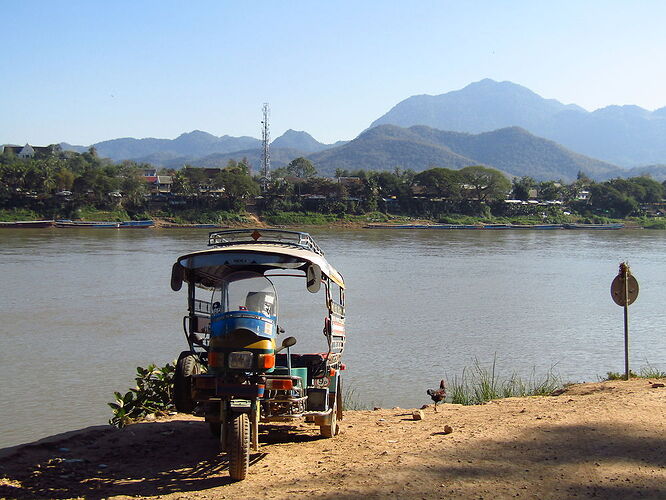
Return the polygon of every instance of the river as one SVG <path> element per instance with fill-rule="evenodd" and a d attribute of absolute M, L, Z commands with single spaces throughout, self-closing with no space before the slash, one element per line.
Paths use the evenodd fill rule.
<path fill-rule="evenodd" d="M 637 302 L 630 307 L 632 368 L 649 365 L 666 371 L 666 309 L 662 302 L 666 297 L 666 233 L 658 231 L 519 231 L 319 230 L 310 231 L 347 282 L 347 308 L 346 383 L 364 405 L 417 407 L 429 401 L 425 389 L 437 386 L 440 379 L 457 377 L 477 360 L 486 366 L 496 359 L 498 372 L 508 375 L 514 371 L 526 378 L 553 370 L 565 381 L 593 381 L 608 371 L 624 371 L 622 308 L 612 303 L 608 289 L 621 261 L 628 260 L 641 288 Z M 124 392 L 132 385 L 135 366 L 172 361 L 186 346 L 181 327 L 186 301 L 186 292 L 172 292 L 169 286 L 171 266 L 177 256 L 206 247 L 206 230 L 6 229 L 0 230 L 0 395 L 0 448 L 85 426 L 105 423 L 111 414 L 106 404 L 116 390 Z M 323 347 L 321 295 L 309 294 L 298 279 L 281 287 L 282 326 L 299 341 L 293 352 L 316 352 Z"/>

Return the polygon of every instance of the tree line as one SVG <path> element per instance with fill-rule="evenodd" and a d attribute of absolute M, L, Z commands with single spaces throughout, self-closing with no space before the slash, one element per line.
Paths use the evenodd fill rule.
<path fill-rule="evenodd" d="M 121 207 L 131 214 L 144 214 L 160 202 L 172 212 L 185 209 L 243 211 L 249 203 L 258 211 L 270 213 L 306 211 L 342 214 L 359 214 L 376 211 L 423 217 L 440 217 L 447 214 L 484 215 L 528 215 L 540 208 L 506 203 L 505 199 L 527 200 L 534 196 L 543 201 L 559 201 L 571 211 L 621 218 L 640 214 L 642 205 L 661 203 L 664 197 L 664 185 L 648 177 L 620 178 L 596 183 L 581 173 L 573 183 L 549 181 L 538 182 L 529 177 L 510 179 L 500 171 L 482 166 L 471 166 L 456 170 L 436 166 L 421 172 L 399 168 L 392 171 L 337 170 L 334 178 L 320 177 L 311 161 L 302 157 L 294 159 L 287 166 L 274 169 L 267 180 L 253 174 L 246 159 L 229 161 L 224 168 L 206 168 L 186 166 L 179 170 L 161 169 L 158 174 L 171 176 L 170 193 L 158 193 L 149 189 L 144 173 L 151 165 L 127 161 L 116 163 L 98 156 L 94 148 L 82 153 L 63 151 L 52 145 L 48 153 L 40 153 L 29 159 L 18 158 L 10 153 L 0 154 L 0 208 L 28 208 L 47 217 L 73 217 L 82 206 L 103 210 Z"/>

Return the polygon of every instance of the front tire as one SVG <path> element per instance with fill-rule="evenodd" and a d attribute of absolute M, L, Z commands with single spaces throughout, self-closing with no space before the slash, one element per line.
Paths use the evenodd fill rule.
<path fill-rule="evenodd" d="M 192 376 L 201 373 L 201 368 L 196 355 L 190 351 L 183 351 L 178 358 L 174 375 L 174 403 L 177 411 L 183 413 L 191 413 L 196 405 L 192 397 Z"/>
<path fill-rule="evenodd" d="M 228 427 L 228 433 L 227 437 L 229 458 L 229 469 L 230 477 L 236 481 L 245 480 L 249 466 L 250 440 L 250 423 L 247 413 L 237 413 L 230 416 Z"/>

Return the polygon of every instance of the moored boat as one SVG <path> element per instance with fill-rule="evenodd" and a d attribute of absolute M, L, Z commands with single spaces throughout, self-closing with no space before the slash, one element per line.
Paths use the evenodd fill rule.
<path fill-rule="evenodd" d="M 38 220 L 36 221 L 18 221 L 4 222 L 0 222 L 0 228 L 45 228 L 53 226 L 54 222 L 53 220 Z"/>
<path fill-rule="evenodd" d="M 517 229 L 540 230 L 554 230 L 563 229 L 565 225 L 559 224 L 528 224 L 524 225 L 520 224 L 512 225 L 511 226 L 512 229 Z"/>
<path fill-rule="evenodd" d="M 602 230 L 617 230 L 621 229 L 625 227 L 623 223 L 598 224 L 571 223 L 573 224 L 565 224 L 564 227 L 566 229 L 579 229 Z"/>
<path fill-rule="evenodd" d="M 154 220 L 142 220 L 138 221 L 124 221 L 120 223 L 120 228 L 148 228 L 155 226 Z"/>
<path fill-rule="evenodd" d="M 55 226 L 59 228 L 120 228 L 120 222 L 87 221 L 79 221 L 63 220 L 59 220 L 55 222 Z"/>

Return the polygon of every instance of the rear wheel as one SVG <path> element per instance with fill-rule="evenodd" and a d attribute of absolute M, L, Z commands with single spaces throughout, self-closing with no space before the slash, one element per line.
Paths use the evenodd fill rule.
<path fill-rule="evenodd" d="M 192 413 L 196 403 L 192 398 L 192 376 L 201 373 L 201 368 L 196 355 L 190 351 L 183 351 L 178 358 L 174 375 L 174 401 L 176 410 L 182 413 Z"/>
<path fill-rule="evenodd" d="M 218 422 L 209 422 L 209 427 L 211 434 L 215 437 L 219 439 L 221 435 L 221 424 Z"/>
<path fill-rule="evenodd" d="M 229 472 L 232 479 L 239 481 L 246 478 L 249 465 L 250 439 L 250 423 L 247 413 L 232 413 L 229 421 L 227 438 L 229 458 Z"/>
<path fill-rule="evenodd" d="M 331 438 L 338 434 L 339 430 L 339 427 L 337 423 L 337 417 L 338 413 L 337 408 L 337 396 L 331 412 L 331 416 L 330 425 L 320 425 L 320 432 L 322 436 L 327 438 Z"/>
<path fill-rule="evenodd" d="M 342 377 L 339 377 L 336 389 L 336 394 L 337 416 L 337 420 L 342 422 L 343 418 L 343 411 L 344 407 L 343 400 L 343 392 Z"/>

